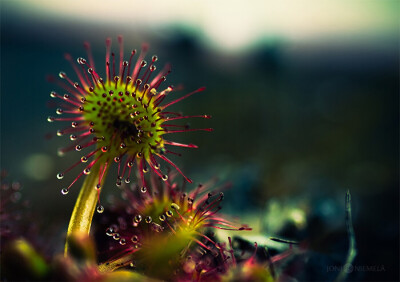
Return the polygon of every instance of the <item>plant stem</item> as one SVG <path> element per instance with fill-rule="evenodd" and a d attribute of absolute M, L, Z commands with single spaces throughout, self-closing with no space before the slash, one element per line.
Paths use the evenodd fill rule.
<path fill-rule="evenodd" d="M 70 220 L 67 233 L 67 238 L 65 246 L 65 257 L 68 252 L 68 241 L 72 234 L 78 232 L 82 233 L 89 234 L 93 217 L 96 207 L 98 200 L 98 191 L 95 186 L 98 184 L 99 178 L 99 174 L 103 172 L 98 162 L 91 169 L 91 173 L 87 176 L 82 186 L 77 200 L 74 207 Z M 108 169 L 106 169 L 102 178 L 101 186 L 102 186 L 107 174 Z"/>
<path fill-rule="evenodd" d="M 134 257 L 132 253 L 129 253 L 113 261 L 108 261 L 110 262 L 103 263 L 98 266 L 99 271 L 103 273 L 110 272 L 111 272 L 121 267 L 127 266 L 132 261 Z"/>

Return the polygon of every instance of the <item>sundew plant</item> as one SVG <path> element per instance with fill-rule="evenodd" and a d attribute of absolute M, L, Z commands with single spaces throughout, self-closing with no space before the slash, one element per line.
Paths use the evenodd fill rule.
<path fill-rule="evenodd" d="M 396 156 L 399 146 L 399 67 L 399 1 L 322 1 L 302 0 L 286 1 L 114 1 L 0 0 L 0 281 L 399 281 L 399 160 Z"/>
<path fill-rule="evenodd" d="M 1 227 L 2 245 L 2 276 L 5 280 L 83 281 L 142 281 L 146 280 L 189 281 L 229 280 L 232 274 L 247 280 L 271 280 L 274 276 L 266 260 L 256 261 L 257 243 L 249 248 L 235 247 L 231 235 L 220 239 L 215 231 L 236 232 L 250 232 L 252 228 L 220 213 L 225 190 L 229 185 L 217 185 L 213 179 L 190 190 L 185 187 L 193 182 L 169 156 L 176 154 L 173 147 L 198 148 L 194 145 L 175 142 L 172 133 L 184 134 L 193 131 L 212 131 L 212 128 L 190 128 L 181 121 L 194 118 L 211 119 L 209 114 L 187 115 L 171 110 L 171 106 L 197 93 L 204 92 L 205 86 L 183 94 L 166 81 L 171 69 L 169 64 L 158 70 L 156 64 L 158 59 L 156 55 L 146 56 L 150 47 L 144 43 L 139 51 L 134 49 L 124 53 L 123 37 L 118 36 L 117 52 L 114 52 L 111 38 L 106 39 L 105 61 L 102 65 L 94 61 L 90 44 L 85 41 L 86 57 L 74 58 L 67 53 L 64 58 L 70 62 L 72 73 L 61 71 L 58 78 L 54 77 L 48 79 L 56 86 L 50 93 L 50 97 L 56 99 L 57 107 L 55 114 L 46 119 L 59 125 L 57 135 L 71 140 L 57 152 L 61 156 L 75 150 L 82 153 L 81 157 L 74 163 L 64 163 L 60 158 L 58 178 L 61 182 L 61 192 L 64 196 L 84 179 L 70 219 L 65 242 L 64 254 L 42 253 L 38 251 L 42 241 L 22 236 L 26 229 L 18 227 L 18 214 L 12 211 L 23 210 L 15 195 L 19 195 L 19 184 L 8 184 L 6 177 L 2 173 L 2 189 L 9 192 L 2 204 L 2 223 Z M 121 199 L 105 205 L 101 203 L 101 191 L 108 188 L 105 181 L 111 169 L 117 172 L 116 184 L 121 190 Z M 65 174 L 75 174 L 74 181 L 62 184 Z M 97 211 L 100 215 L 91 233 L 93 215 Z M 237 272 L 242 265 L 246 272 Z"/>
<path fill-rule="evenodd" d="M 285 261 L 294 255 L 303 253 L 304 248 L 296 242 L 279 239 L 274 240 L 289 247 L 285 249 L 279 248 L 271 254 L 266 247 L 256 242 L 243 239 L 243 234 L 251 234 L 253 228 L 239 219 L 223 213 L 222 204 L 225 199 L 224 191 L 230 188 L 230 183 L 220 184 L 214 179 L 201 184 L 185 175 L 180 167 L 170 159 L 170 155 L 179 155 L 173 147 L 198 148 L 193 144 L 185 144 L 174 141 L 174 133 L 184 134 L 194 131 L 212 132 L 209 121 L 205 121 L 207 128 L 189 128 L 183 121 L 194 118 L 211 119 L 209 114 L 186 115 L 180 112 L 171 110 L 171 106 L 195 94 L 204 92 L 205 86 L 180 95 L 178 89 L 166 82 L 171 69 L 168 65 L 158 71 L 156 64 L 158 59 L 157 55 L 147 56 L 149 45 L 143 44 L 140 51 L 134 49 L 124 53 L 123 37 L 118 36 L 117 52 L 113 51 L 112 40 L 107 38 L 105 44 L 105 61 L 102 65 L 94 61 L 90 44 L 85 41 L 86 57 L 73 58 L 69 53 L 64 56 L 71 64 L 72 74 L 61 71 L 58 78 L 49 77 L 56 88 L 50 92 L 50 97 L 57 100 L 57 110 L 46 119 L 59 125 L 56 135 L 70 139 L 67 144 L 58 150 L 60 156 L 74 150 L 82 153 L 75 163 L 64 163 L 61 158 L 58 167 L 60 171 L 56 176 L 60 179 L 61 193 L 66 196 L 70 190 L 78 188 L 81 178 L 83 183 L 73 208 L 65 238 L 64 254 L 42 253 L 37 250 L 45 243 L 35 237 L 29 228 L 21 228 L 18 220 L 23 209 L 20 200 L 19 183 L 9 184 L 3 172 L 1 189 L 7 192 L 1 206 L 2 268 L 4 281 L 23 280 L 62 281 L 270 281 L 284 278 Z M 105 183 L 111 169 L 116 171 L 115 183 L 120 189 L 120 196 L 104 205 L 101 193 L 102 189 L 110 189 Z M 69 183 L 63 183 L 65 174 L 74 174 L 75 178 Z M 100 215 L 94 220 L 96 210 Z M 50 239 L 46 245 L 55 243 Z"/>
<path fill-rule="evenodd" d="M 59 76 L 64 82 L 54 81 L 69 93 L 62 95 L 54 91 L 50 92 L 51 97 L 61 99 L 64 103 L 55 111 L 59 115 L 68 115 L 68 117 L 48 117 L 49 122 L 57 121 L 70 122 L 69 126 L 57 131 L 57 135 L 69 134 L 72 144 L 59 150 L 62 155 L 70 150 L 87 151 L 76 163 L 56 175 L 61 180 L 66 173 L 78 166 L 83 164 L 83 168 L 72 183 L 66 188 L 62 188 L 61 193 L 66 194 L 75 182 L 84 175 L 88 175 L 82 187 L 72 215 L 68 231 L 69 234 L 75 231 L 89 232 L 94 211 L 97 203 L 97 210 L 100 214 L 104 209 L 100 202 L 100 193 L 109 169 L 113 163 L 117 164 L 118 171 L 117 186 L 121 185 L 122 181 L 130 183 L 132 171 L 137 169 L 139 177 L 136 181 L 141 184 L 141 191 L 146 194 L 147 188 L 145 173 L 150 171 L 165 181 L 169 178 L 163 170 L 161 162 L 171 166 L 179 172 L 188 182 L 192 182 L 166 155 L 174 153 L 168 149 L 173 146 L 196 148 L 194 144 L 182 144 L 166 139 L 167 134 L 200 130 L 209 131 L 213 129 L 188 129 L 183 125 L 178 125 L 176 121 L 193 117 L 211 118 L 207 115 L 185 116 L 168 110 L 170 106 L 196 93 L 203 91 L 203 87 L 167 103 L 162 103 L 166 95 L 172 95 L 174 88 L 169 86 L 161 90 L 161 86 L 170 72 L 170 66 L 166 67 L 155 75 L 157 56 L 152 56 L 148 64 L 145 59 L 148 49 L 148 45 L 143 45 L 142 49 L 135 62 L 136 49 L 131 51 L 128 60 L 124 60 L 123 40 L 121 35 L 118 39 L 119 47 L 119 61 L 115 57 L 115 53 L 111 51 L 111 39 L 106 39 L 105 78 L 99 75 L 100 71 L 94 66 L 89 43 L 85 44 L 89 60 L 80 57 L 75 62 L 68 53 L 65 58 L 70 61 L 79 82 L 75 82 L 64 72 L 60 72 Z"/>

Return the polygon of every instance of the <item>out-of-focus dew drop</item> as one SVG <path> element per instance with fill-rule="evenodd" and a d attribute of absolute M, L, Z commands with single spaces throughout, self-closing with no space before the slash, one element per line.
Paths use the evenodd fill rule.
<path fill-rule="evenodd" d="M 52 159 L 52 158 L 47 155 L 43 154 L 32 154 L 26 158 L 23 164 L 24 171 L 28 177 L 29 177 L 34 180 L 40 181 L 48 179 L 52 176 L 53 172 L 54 163 Z"/>
<path fill-rule="evenodd" d="M 297 227 L 301 229 L 305 227 L 306 223 L 306 215 L 304 211 L 300 209 L 293 209 L 290 213 L 290 217 L 292 221 L 293 221 L 296 226 Z"/>

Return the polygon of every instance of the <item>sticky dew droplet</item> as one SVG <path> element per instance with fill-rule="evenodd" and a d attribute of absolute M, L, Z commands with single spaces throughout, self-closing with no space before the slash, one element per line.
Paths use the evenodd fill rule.
<path fill-rule="evenodd" d="M 104 211 L 104 207 L 101 205 L 99 205 L 99 207 L 98 205 L 96 209 L 99 214 L 103 213 Z"/>
<path fill-rule="evenodd" d="M 179 210 L 180 208 L 180 206 L 178 204 L 174 203 L 172 203 L 171 206 L 171 208 L 175 210 Z"/>
<path fill-rule="evenodd" d="M 134 244 L 138 243 L 139 239 L 137 235 L 133 235 L 131 238 L 131 240 Z"/>
<path fill-rule="evenodd" d="M 158 233 L 159 232 L 163 231 L 163 227 L 160 225 L 154 222 L 152 222 L 151 225 L 152 230 Z"/>
<path fill-rule="evenodd" d="M 134 218 L 134 222 L 139 223 L 142 221 L 142 216 L 140 215 L 136 215 Z"/>
<path fill-rule="evenodd" d="M 112 227 L 108 227 L 106 230 L 106 235 L 108 236 L 112 236 L 114 233 L 114 231 Z"/>

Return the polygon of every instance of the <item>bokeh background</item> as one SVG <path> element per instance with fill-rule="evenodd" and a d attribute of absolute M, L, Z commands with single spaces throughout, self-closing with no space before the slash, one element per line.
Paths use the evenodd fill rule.
<path fill-rule="evenodd" d="M 10 178 L 20 180 L 24 186 L 23 197 L 31 200 L 31 213 L 47 226 L 58 226 L 61 238 L 79 189 L 78 183 L 65 198 L 59 191 L 75 177 L 79 169 L 68 175 L 61 181 L 56 179 L 56 173 L 65 169 L 80 156 L 76 151 L 62 158 L 56 155 L 57 148 L 69 143 L 68 137 L 52 137 L 61 124 L 46 122 L 47 116 L 54 114 L 49 95 L 51 90 L 60 90 L 46 81 L 46 76 L 63 70 L 72 75 L 72 70 L 62 56 L 67 51 L 75 57 L 85 56 L 83 41 L 91 42 L 97 65 L 103 65 L 105 50 L 104 39 L 110 36 L 116 43 L 118 34 L 124 36 L 126 50 L 139 49 L 143 41 L 151 44 L 150 54 L 159 55 L 159 69 L 165 63 L 172 62 L 173 70 L 167 83 L 184 87 L 182 94 L 206 85 L 207 91 L 180 103 L 174 108 L 189 114 L 212 114 L 212 120 L 190 120 L 191 127 L 214 127 L 213 133 L 198 132 L 176 136 L 176 140 L 199 144 L 199 150 L 181 150 L 183 156 L 175 161 L 198 183 L 216 175 L 221 181 L 230 181 L 234 186 L 227 193 L 224 210 L 240 217 L 256 229 L 251 235 L 275 236 L 307 242 L 312 253 L 308 264 L 296 274 L 300 280 L 332 280 L 338 273 L 328 267 L 344 263 L 348 246 L 345 223 L 344 202 L 346 190 L 350 190 L 353 202 L 353 216 L 358 254 L 353 266 L 362 266 L 349 274 L 348 280 L 399 280 L 399 165 L 399 1 L 310 1 L 211 1 L 100 1 L 2 0 L 1 5 L 1 168 L 9 171 Z M 110 180 L 108 194 L 119 193 Z"/>

